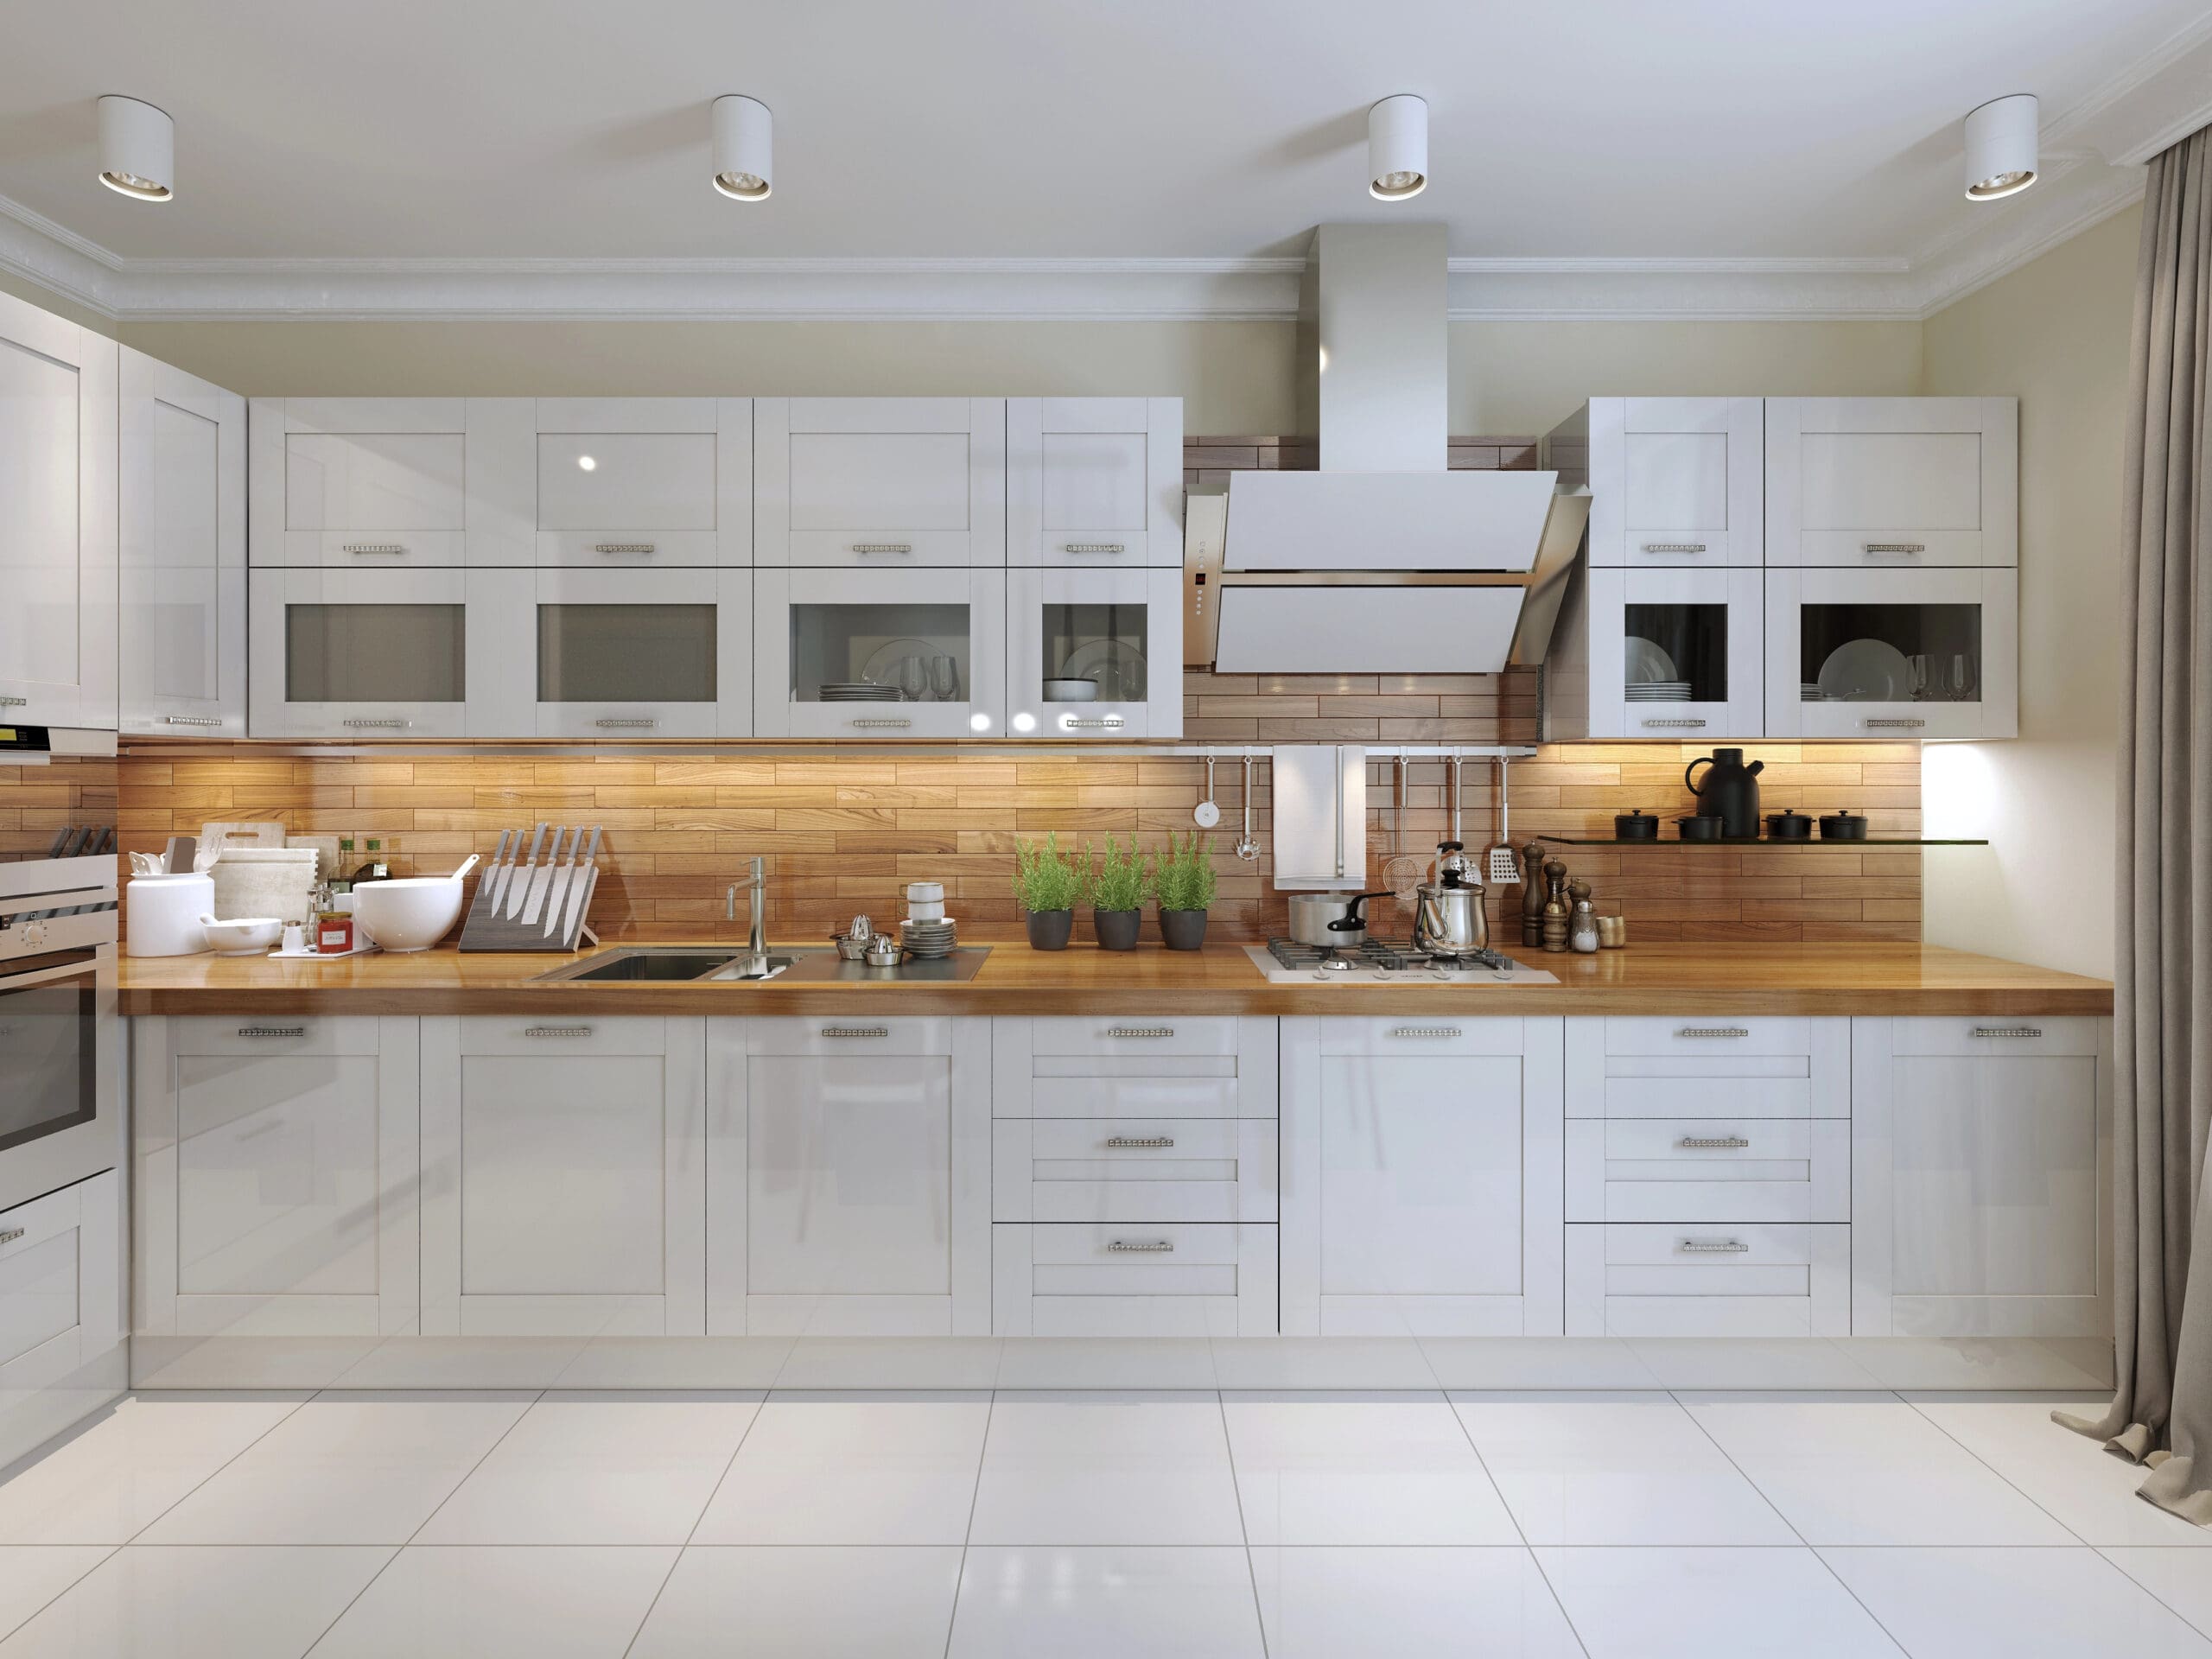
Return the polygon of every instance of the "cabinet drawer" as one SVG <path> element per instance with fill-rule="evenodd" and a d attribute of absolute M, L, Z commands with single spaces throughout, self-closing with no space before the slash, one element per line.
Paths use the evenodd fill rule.
<path fill-rule="evenodd" d="M 1806 1055 L 1813 1052 L 1813 1020 L 1802 1017 L 1723 1017 L 1668 1018 L 1619 1016 L 1605 1018 L 1604 1049 L 1607 1055 L 1675 1056 L 1679 1055 Z"/>
<path fill-rule="evenodd" d="M 1526 1038 L 1522 1020 L 1511 1018 L 1373 1018 L 1339 1016 L 1321 1019 L 1319 1049 L 1322 1055 L 1437 1056 L 1462 1055 L 1520 1055 L 1523 1051 Z"/>
<path fill-rule="evenodd" d="M 950 1017 L 873 1019 L 863 1015 L 849 1019 L 810 1018 L 753 1018 L 744 1020 L 747 1052 L 756 1055 L 949 1055 L 953 1052 L 954 1022 Z"/>
<path fill-rule="evenodd" d="M 379 1049 L 378 1020 L 371 1016 L 278 1016 L 265 1018 L 194 1016 L 176 1018 L 173 1022 L 172 1051 L 179 1054 L 226 1055 L 376 1055 Z"/>
<path fill-rule="evenodd" d="M 569 1016 L 550 1010 L 546 1014 L 530 1016 L 464 1016 L 460 1030 L 461 1052 L 474 1055 L 656 1055 L 669 1052 L 669 1020 L 655 1016 Z"/>
<path fill-rule="evenodd" d="M 1053 1058 L 1040 1058 L 1026 1100 L 1013 1096 L 995 1104 L 1001 1116 L 1057 1119 L 1159 1118 L 1232 1119 L 1244 1114 L 1244 1091 L 1230 1058 L 1196 1058 L 1179 1061 L 1181 1067 L 1211 1067 L 1210 1075 L 1187 1075 L 1165 1071 L 1174 1061 L 1157 1062 L 1160 1071 L 1135 1075 L 1067 1074 L 1052 1072 Z"/>
<path fill-rule="evenodd" d="M 1573 1225 L 1567 1230 L 1567 1317 L 1569 1334 L 1633 1336 L 1847 1335 L 1849 1325 L 1849 1228 L 1846 1225 L 1736 1224 L 1722 1226 Z"/>
<path fill-rule="evenodd" d="M 1768 1221 L 1781 1222 L 1847 1221 L 1851 1126 L 1844 1119 L 1652 1119 L 1570 1120 L 1567 1138 L 1567 1217 L 1570 1222 Z"/>
<path fill-rule="evenodd" d="M 1037 1018 L 1032 1021 L 1032 1052 L 1039 1056 L 1090 1056 L 1234 1055 L 1238 1050 L 1239 1024 L 1235 1018 L 1130 1016 L 1113 1019 L 1072 1017 Z"/>
<path fill-rule="evenodd" d="M 1700 1020 L 1606 1018 L 1602 1033 L 1592 1019 L 1567 1021 L 1567 1114 L 1570 1117 L 1662 1118 L 1715 1117 L 1794 1118 L 1849 1116 L 1851 1026 L 1847 1017 Z"/>
<path fill-rule="evenodd" d="M 1109 1221 L 1272 1222 L 1276 1217 L 1276 1135 L 1274 1124 L 1253 1119 L 1000 1119 L 994 1123 L 995 1220 L 1009 1222 L 1105 1222 Z"/>
<path fill-rule="evenodd" d="M 1903 1017 L 1893 1021 L 1892 1054 L 1910 1056 L 2097 1056 L 2103 1051 L 2103 1021 L 2093 1016 Z"/>
<path fill-rule="evenodd" d="M 1136 1225 L 1000 1225 L 994 1228 L 995 1332 L 1000 1334 L 1073 1337 L 1198 1336 L 1271 1333 L 1275 1328 L 1277 1230 L 1270 1225 L 1161 1223 Z"/>

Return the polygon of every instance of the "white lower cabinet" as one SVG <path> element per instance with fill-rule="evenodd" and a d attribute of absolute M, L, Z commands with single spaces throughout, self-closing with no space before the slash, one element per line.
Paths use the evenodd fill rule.
<path fill-rule="evenodd" d="M 41 1393 L 63 1386 L 122 1340 L 121 1272 L 118 1173 L 111 1170 L 0 1213 L 0 1448 L 10 1459 L 46 1434 L 25 1440 L 21 1419 L 38 1419 Z"/>
<path fill-rule="evenodd" d="M 1871 1336 L 2102 1337 L 2111 1331 L 2111 1021 L 2091 1017 L 1927 1018 L 1853 1020 L 1853 1333 Z"/>
<path fill-rule="evenodd" d="M 1299 1017 L 1281 1020 L 1282 1201 L 1281 1304 L 1285 1334 L 1557 1334 L 1562 1320 L 1562 1020 L 1548 1018 L 1391 1019 Z"/>
<path fill-rule="evenodd" d="M 709 1024 L 709 1121 L 707 1153 L 709 1329 L 714 1334 L 982 1335 L 990 1332 L 989 1021 L 980 1018 L 861 1018 L 716 1019 Z"/>
<path fill-rule="evenodd" d="M 422 1021 L 423 1328 L 425 1334 L 487 1336 L 690 1335 L 705 1331 L 704 1021 L 691 1017 L 431 1017 Z"/>
<path fill-rule="evenodd" d="M 263 1019 L 140 1019 L 132 1024 L 135 1330 L 151 1335 L 286 1337 L 378 1336 L 417 1330 L 417 1020 L 343 1016 Z"/>

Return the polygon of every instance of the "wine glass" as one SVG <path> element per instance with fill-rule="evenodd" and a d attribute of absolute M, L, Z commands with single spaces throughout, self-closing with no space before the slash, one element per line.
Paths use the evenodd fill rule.
<path fill-rule="evenodd" d="M 1975 664 L 1966 653 L 1954 653 L 1951 662 L 1949 681 L 1953 701 L 1969 701 L 1973 696 L 1976 683 Z"/>
<path fill-rule="evenodd" d="M 928 687 L 927 667 L 920 656 L 910 654 L 901 658 L 898 666 L 897 677 L 902 700 L 917 702 L 924 701 Z"/>
<path fill-rule="evenodd" d="M 959 700 L 959 678 L 957 659 L 950 654 L 939 654 L 931 658 L 930 672 L 931 688 L 938 701 L 949 702 Z"/>

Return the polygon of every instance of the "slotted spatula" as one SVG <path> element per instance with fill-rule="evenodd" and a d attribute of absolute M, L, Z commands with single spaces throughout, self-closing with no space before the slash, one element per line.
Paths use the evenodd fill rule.
<path fill-rule="evenodd" d="M 1485 851 L 1483 864 L 1483 874 L 1485 884 L 1497 888 L 1517 884 L 1524 878 L 1510 842 L 1507 794 L 1507 758 L 1502 755 L 1495 758 L 1498 786 L 1498 812 L 1497 838 Z"/>

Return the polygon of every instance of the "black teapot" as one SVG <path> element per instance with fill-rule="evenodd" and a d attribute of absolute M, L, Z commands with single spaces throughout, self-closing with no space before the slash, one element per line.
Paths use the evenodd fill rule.
<path fill-rule="evenodd" d="M 1700 813 L 1720 817 L 1723 838 L 1757 838 L 1760 829 L 1759 791 L 1756 775 L 1764 768 L 1763 760 L 1744 765 L 1742 748 L 1723 747 L 1691 762 L 1685 771 L 1685 783 L 1697 798 Z M 1700 766 L 1707 768 L 1701 779 L 1694 776 Z"/>

